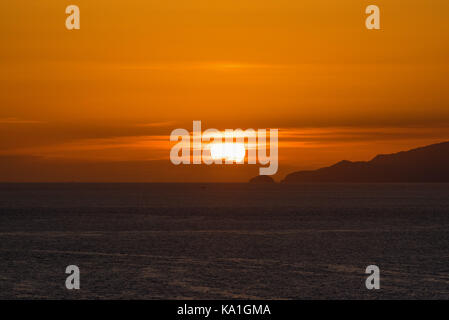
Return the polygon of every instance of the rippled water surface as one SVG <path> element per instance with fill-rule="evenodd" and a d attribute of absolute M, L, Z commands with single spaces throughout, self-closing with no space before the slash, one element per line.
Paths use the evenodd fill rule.
<path fill-rule="evenodd" d="M 174 299 L 183 298 L 216 299 L 238 298 L 249 299 L 310 299 L 449 298 L 449 184 L 314 184 L 292 185 L 206 184 L 0 184 L 0 298 L 13 299 L 19 298 Z M 365 268 L 372 263 L 381 268 L 381 290 L 370 291 L 365 288 Z M 81 273 L 81 289 L 76 291 L 65 290 L 65 267 L 71 264 L 79 266 Z"/>

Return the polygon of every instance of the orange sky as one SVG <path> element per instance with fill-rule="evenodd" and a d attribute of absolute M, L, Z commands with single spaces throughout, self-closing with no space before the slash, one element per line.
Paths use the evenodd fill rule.
<path fill-rule="evenodd" d="M 132 0 L 123 1 L 105 0 L 41 1 L 17 0 L 0 2 L 0 181 L 243 181 L 257 173 L 258 166 L 247 166 L 186 168 L 174 167 L 168 160 L 171 144 L 167 136 L 176 128 L 192 129 L 192 120 L 202 120 L 204 128 L 280 128 L 279 178 L 292 170 L 315 168 L 342 160 L 368 160 L 379 153 L 394 152 L 449 139 L 449 43 L 448 2 L 444 0 L 421 1 L 377 0 L 370 1 L 350 0 L 258 0 L 178 0 L 166 1 Z M 381 31 L 370 31 L 365 28 L 365 7 L 376 3 L 381 9 Z M 81 30 L 69 31 L 65 29 L 65 6 L 76 4 L 81 8 Z"/>

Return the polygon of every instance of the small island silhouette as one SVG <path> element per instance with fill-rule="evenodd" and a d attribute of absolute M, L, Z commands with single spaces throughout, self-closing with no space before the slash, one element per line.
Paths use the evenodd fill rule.
<path fill-rule="evenodd" d="M 275 183 L 275 182 L 272 177 L 265 175 L 261 175 L 254 177 L 249 180 L 249 183 L 258 184 L 271 184 Z"/>
<path fill-rule="evenodd" d="M 299 171 L 288 174 L 282 182 L 285 183 L 302 183 L 307 182 L 326 183 L 330 182 L 339 183 L 362 183 L 360 182 L 373 183 L 404 182 L 449 182 L 449 141 L 417 148 L 408 151 L 404 151 L 392 154 L 378 155 L 369 161 L 359 161 L 355 162 L 344 160 L 337 163 L 331 166 L 309 171 Z"/>

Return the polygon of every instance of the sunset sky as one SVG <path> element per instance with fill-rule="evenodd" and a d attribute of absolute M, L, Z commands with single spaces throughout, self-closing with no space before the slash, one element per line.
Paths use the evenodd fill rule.
<path fill-rule="evenodd" d="M 258 173 L 258 165 L 209 166 L 175 166 L 169 162 L 169 134 L 173 129 L 182 128 L 192 131 L 192 120 L 202 120 L 203 129 L 279 128 L 279 179 L 294 170 L 319 168 L 343 160 L 369 160 L 377 154 L 395 152 L 449 139 L 449 2 L 445 0 L 370 0 L 295 0 L 169 0 L 165 1 L 137 0 L 118 1 L 114 0 L 15 0 L 0 2 L 0 181 L 244 181 Z M 71 4 L 79 5 L 81 12 L 81 30 L 68 31 L 65 27 L 65 8 Z M 366 30 L 365 25 L 365 8 L 372 3 L 381 8 L 381 30 Z"/>

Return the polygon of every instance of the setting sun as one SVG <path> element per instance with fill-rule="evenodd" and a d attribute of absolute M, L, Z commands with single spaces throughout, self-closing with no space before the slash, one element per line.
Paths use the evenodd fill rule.
<path fill-rule="evenodd" d="M 210 147 L 210 151 L 212 159 L 217 160 L 215 159 L 233 160 L 231 161 L 241 162 L 244 160 L 246 152 L 245 147 L 243 143 L 213 143 Z"/>

